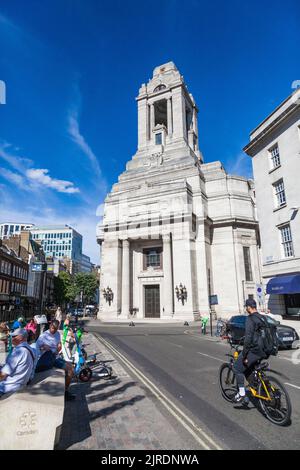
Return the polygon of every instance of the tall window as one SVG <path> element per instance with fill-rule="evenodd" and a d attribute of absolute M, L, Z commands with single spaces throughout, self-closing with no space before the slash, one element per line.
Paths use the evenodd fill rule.
<path fill-rule="evenodd" d="M 253 281 L 251 264 L 250 249 L 250 247 L 245 247 L 244 245 L 243 249 L 244 261 L 245 273 L 245 277 L 246 281 Z"/>
<path fill-rule="evenodd" d="M 150 267 L 157 268 L 161 268 L 161 264 L 162 252 L 161 248 L 149 248 L 151 249 L 144 250 L 144 269 L 146 269 Z"/>
<path fill-rule="evenodd" d="M 276 182 L 273 185 L 275 193 L 277 205 L 278 208 L 286 203 L 286 197 L 285 192 L 283 179 L 281 179 Z"/>
<path fill-rule="evenodd" d="M 279 148 L 277 144 L 269 150 L 271 157 L 272 163 L 272 167 L 275 168 L 279 166 L 280 166 L 280 159 Z"/>
<path fill-rule="evenodd" d="M 293 257 L 294 255 L 292 236 L 290 226 L 289 224 L 286 225 L 280 228 L 281 236 L 281 240 L 283 249 L 284 257 L 288 258 L 289 257 Z"/>

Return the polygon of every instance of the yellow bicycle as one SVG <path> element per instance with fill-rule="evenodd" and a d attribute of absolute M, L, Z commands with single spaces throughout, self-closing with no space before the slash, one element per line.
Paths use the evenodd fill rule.
<path fill-rule="evenodd" d="M 246 388 L 251 397 L 257 402 L 260 409 L 267 419 L 276 425 L 285 426 L 290 424 L 292 411 L 291 402 L 287 390 L 276 377 L 267 376 L 265 371 L 269 370 L 269 364 L 266 362 L 258 361 L 252 370 L 251 374 L 246 377 L 248 384 Z M 234 345 L 230 340 L 231 348 L 235 352 L 227 355 L 231 358 L 229 362 L 222 364 L 219 371 L 219 382 L 223 398 L 231 403 L 238 390 L 235 374 L 233 369 L 234 363 L 238 358 L 241 351 L 239 345 Z"/>

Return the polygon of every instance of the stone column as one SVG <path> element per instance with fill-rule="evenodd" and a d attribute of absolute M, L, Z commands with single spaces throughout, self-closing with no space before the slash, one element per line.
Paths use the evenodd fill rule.
<path fill-rule="evenodd" d="M 147 111 L 148 111 L 146 98 L 138 101 L 138 148 L 139 150 L 143 149 L 146 145 L 147 139 Z"/>
<path fill-rule="evenodd" d="M 122 243 L 122 302 L 121 313 L 122 317 L 128 318 L 129 314 L 130 296 L 130 267 L 129 252 L 129 248 L 130 244 L 128 239 L 124 239 Z"/>
<path fill-rule="evenodd" d="M 172 270 L 171 247 L 171 241 L 170 234 L 164 234 L 163 237 L 163 261 L 164 283 L 164 315 L 169 316 L 173 313 L 173 293 Z"/>
<path fill-rule="evenodd" d="M 150 106 L 150 140 L 152 140 L 154 136 L 153 135 L 153 130 L 155 126 L 155 115 L 154 106 L 153 102 Z"/>
<path fill-rule="evenodd" d="M 173 132 L 172 119 L 172 107 L 171 98 L 168 98 L 167 103 L 167 115 L 168 131 L 168 135 L 171 136 Z"/>
<path fill-rule="evenodd" d="M 197 109 L 195 105 L 193 108 L 193 129 L 195 134 L 197 138 L 197 142 L 195 151 L 196 150 L 199 150 L 198 135 L 198 124 Z"/>
<path fill-rule="evenodd" d="M 182 88 L 175 88 L 172 93 L 172 103 L 173 125 L 173 138 L 178 139 L 186 139 L 186 121 L 185 100 Z"/>

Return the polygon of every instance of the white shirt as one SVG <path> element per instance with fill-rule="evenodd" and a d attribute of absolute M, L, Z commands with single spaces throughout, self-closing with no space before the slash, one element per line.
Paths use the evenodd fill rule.
<path fill-rule="evenodd" d="M 28 344 L 23 342 L 14 348 L 12 352 L 8 357 L 5 364 L 1 370 L 1 374 L 6 374 L 8 377 L 4 381 L 0 381 L 0 390 L 2 393 L 15 392 L 23 386 L 27 384 L 32 375 L 35 359 L 35 352 Z M 32 353 L 31 355 L 30 350 Z"/>
<path fill-rule="evenodd" d="M 55 319 L 59 321 L 62 321 L 62 312 L 61 310 L 57 310 L 55 315 Z"/>
<path fill-rule="evenodd" d="M 53 353 L 57 354 L 58 352 L 58 345 L 61 341 L 60 333 L 58 331 L 54 334 L 51 333 L 49 329 L 47 331 L 41 334 L 36 342 L 39 349 L 42 350 L 44 345 L 48 346 L 51 350 Z"/>

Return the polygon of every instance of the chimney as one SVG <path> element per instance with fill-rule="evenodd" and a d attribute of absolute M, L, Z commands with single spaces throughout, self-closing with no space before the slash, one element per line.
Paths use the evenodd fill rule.
<path fill-rule="evenodd" d="M 21 231 L 20 239 L 21 237 L 20 244 L 23 248 L 24 247 L 27 252 L 30 252 L 30 240 L 31 232 L 29 231 Z"/>

